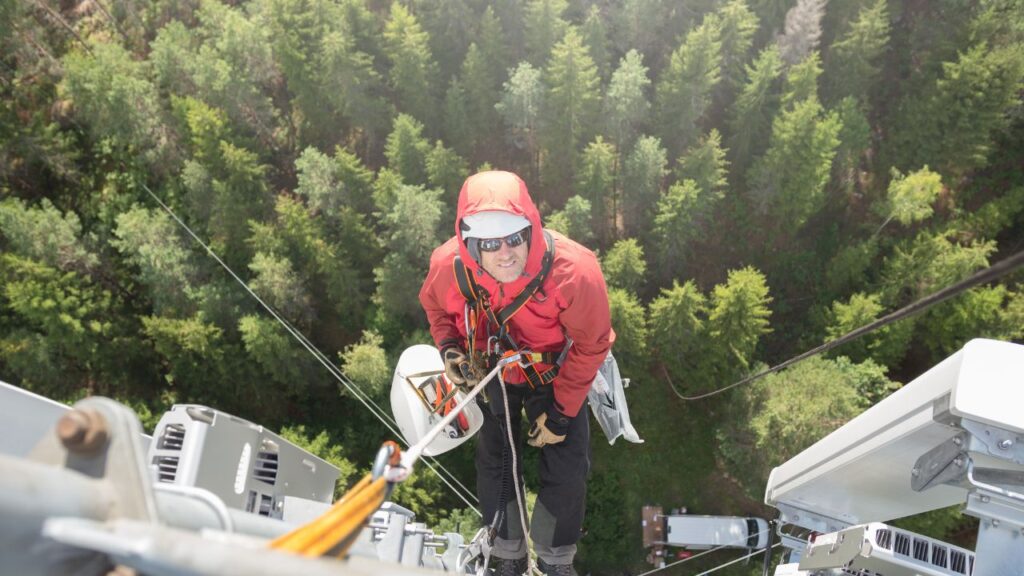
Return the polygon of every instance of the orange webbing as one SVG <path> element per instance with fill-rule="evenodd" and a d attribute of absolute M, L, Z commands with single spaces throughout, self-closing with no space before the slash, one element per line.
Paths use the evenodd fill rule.
<path fill-rule="evenodd" d="M 341 549 L 334 554 L 339 558 L 344 556 L 355 537 L 366 521 L 383 503 L 387 487 L 387 480 L 383 477 L 372 480 L 371 475 L 367 474 L 324 514 L 311 522 L 273 540 L 270 544 L 271 549 L 282 550 L 306 556 L 322 556 L 341 545 Z"/>

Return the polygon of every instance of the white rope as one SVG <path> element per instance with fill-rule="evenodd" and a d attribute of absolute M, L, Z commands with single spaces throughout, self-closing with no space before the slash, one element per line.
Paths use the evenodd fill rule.
<path fill-rule="evenodd" d="M 252 290 L 250 286 L 243 280 L 184 222 L 177 216 L 175 212 L 160 199 L 144 182 L 140 184 L 153 199 L 198 243 L 204 248 L 209 255 L 221 265 L 229 275 L 270 314 L 309 352 L 360 402 L 398 439 L 404 439 L 396 428 L 393 420 L 373 400 L 369 395 L 361 390 L 335 366 L 327 360 L 325 355 Z M 479 509 L 467 499 L 465 495 L 453 486 L 435 467 L 439 468 L 461 486 L 465 493 L 475 500 L 475 496 L 436 460 L 433 465 L 427 463 L 429 469 L 465 503 L 480 516 L 482 515 Z"/>
<path fill-rule="evenodd" d="M 525 545 L 527 550 L 528 574 L 539 572 L 532 554 L 532 543 L 526 518 L 526 504 L 520 489 L 516 447 L 512 431 L 511 417 L 507 391 L 502 370 L 498 375 L 505 410 L 506 428 L 512 459 L 512 481 L 514 486 Z"/>
<path fill-rule="evenodd" d="M 639 574 L 638 576 L 647 576 L 661 571 L 687 562 L 721 549 L 749 540 L 749 535 L 725 543 L 672 563 L 662 567 L 658 568 Z M 771 525 L 766 529 L 758 532 L 752 536 L 758 536 L 766 532 L 770 533 L 772 529 Z M 755 554 L 763 552 L 763 549 L 753 553 Z M 772 546 L 773 549 L 778 543 Z"/>

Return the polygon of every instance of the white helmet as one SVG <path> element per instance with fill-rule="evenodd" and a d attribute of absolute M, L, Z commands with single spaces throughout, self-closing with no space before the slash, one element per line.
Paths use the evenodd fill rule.
<path fill-rule="evenodd" d="M 459 402 L 465 397 L 464 393 L 449 382 L 444 372 L 444 363 L 437 348 L 427 345 L 415 345 L 406 349 L 399 358 L 394 374 L 390 396 L 392 413 L 406 441 L 410 446 L 417 442 Z M 463 410 L 424 450 L 424 454 L 434 456 L 449 451 L 472 437 L 482 425 L 484 416 L 476 402 L 471 402 Z"/>
<path fill-rule="evenodd" d="M 502 210 L 487 210 L 468 215 L 462 218 L 460 225 L 463 239 L 476 238 L 480 239 L 493 238 L 503 238 L 530 226 L 531 222 L 526 217 Z"/>

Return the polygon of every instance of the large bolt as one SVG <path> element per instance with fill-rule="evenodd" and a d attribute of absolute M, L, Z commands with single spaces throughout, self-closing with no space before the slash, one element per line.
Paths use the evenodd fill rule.
<path fill-rule="evenodd" d="M 108 439 L 108 435 L 106 421 L 100 413 L 92 409 L 72 409 L 63 415 L 57 423 L 57 434 L 63 445 L 71 452 L 82 454 L 93 453 L 105 445 Z"/>
<path fill-rule="evenodd" d="M 998 448 L 1002 450 L 1007 450 L 1013 445 L 1013 441 L 1009 439 L 1002 439 L 997 444 Z"/>

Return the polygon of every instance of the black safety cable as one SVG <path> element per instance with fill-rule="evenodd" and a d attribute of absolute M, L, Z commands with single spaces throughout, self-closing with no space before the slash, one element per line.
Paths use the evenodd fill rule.
<path fill-rule="evenodd" d="M 935 292 L 889 314 L 869 324 L 851 331 L 844 335 L 751 376 L 718 389 L 702 394 L 691 396 L 682 395 L 676 389 L 663 366 L 662 368 L 665 376 L 674 393 L 682 400 L 693 401 L 710 397 L 759 379 L 767 375 L 784 369 L 812 356 L 825 352 L 887 325 L 919 313 L 976 286 L 993 281 L 1009 273 L 1024 264 L 1024 251 L 1021 251 L 985 269 L 962 281 Z"/>

